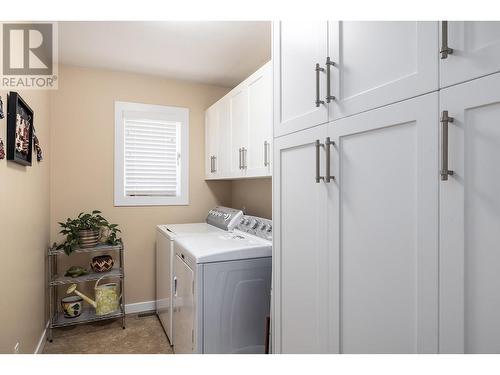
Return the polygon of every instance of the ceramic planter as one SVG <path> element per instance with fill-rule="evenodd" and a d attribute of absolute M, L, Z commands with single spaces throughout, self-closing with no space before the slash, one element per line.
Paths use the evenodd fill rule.
<path fill-rule="evenodd" d="M 80 243 L 80 247 L 83 248 L 89 248 L 94 247 L 99 243 L 100 235 L 100 231 L 98 230 L 81 230 L 79 231 Z"/>
<path fill-rule="evenodd" d="M 70 296 L 61 299 L 61 305 L 64 312 L 64 317 L 67 318 L 74 318 L 80 316 L 82 309 L 83 299 L 79 296 Z"/>
<path fill-rule="evenodd" d="M 92 258 L 91 264 L 90 264 L 93 271 L 96 272 L 105 272 L 109 271 L 113 268 L 114 262 L 113 258 L 109 255 L 100 255 Z"/>

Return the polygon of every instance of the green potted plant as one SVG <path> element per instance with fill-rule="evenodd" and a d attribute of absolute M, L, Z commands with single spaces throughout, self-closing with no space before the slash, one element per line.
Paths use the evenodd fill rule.
<path fill-rule="evenodd" d="M 99 243 L 103 236 L 106 238 L 105 243 L 112 245 L 117 245 L 121 242 L 121 238 L 118 238 L 119 229 L 117 224 L 111 224 L 104 218 L 100 215 L 101 211 L 95 210 L 90 213 L 80 213 L 77 218 L 73 219 L 68 218 L 65 222 L 58 222 L 62 229 L 60 233 L 66 236 L 65 241 L 56 247 L 59 249 L 63 249 L 68 256 L 77 248 L 85 248 L 94 247 Z"/>

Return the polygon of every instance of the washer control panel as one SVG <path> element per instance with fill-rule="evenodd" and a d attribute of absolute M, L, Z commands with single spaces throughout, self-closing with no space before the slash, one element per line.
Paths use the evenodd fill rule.
<path fill-rule="evenodd" d="M 270 241 L 272 240 L 272 221 L 267 219 L 248 215 L 244 215 L 237 226 L 236 229 L 256 236 Z"/>

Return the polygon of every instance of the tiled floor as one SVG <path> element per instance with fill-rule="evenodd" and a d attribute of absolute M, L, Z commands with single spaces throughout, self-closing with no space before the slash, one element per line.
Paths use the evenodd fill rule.
<path fill-rule="evenodd" d="M 165 334 L 156 315 L 149 315 L 141 317 L 136 314 L 132 314 L 126 316 L 126 329 L 122 329 L 121 324 L 121 320 L 112 320 L 55 329 L 53 335 L 53 343 L 47 341 L 43 353 L 46 354 L 155 354 L 159 353 L 166 354 L 172 354 L 172 350 L 169 344 Z"/>

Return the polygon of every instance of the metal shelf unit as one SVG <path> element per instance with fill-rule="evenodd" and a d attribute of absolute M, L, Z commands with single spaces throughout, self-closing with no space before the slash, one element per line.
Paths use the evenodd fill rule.
<path fill-rule="evenodd" d="M 59 275 L 57 265 L 59 256 L 65 254 L 63 250 L 58 250 L 51 248 L 48 251 L 48 266 L 49 306 L 50 321 L 49 326 L 48 339 L 51 343 L 53 339 L 53 329 L 55 328 L 111 319 L 122 318 L 122 328 L 125 329 L 125 304 L 124 269 L 123 256 L 124 248 L 123 244 L 114 246 L 112 245 L 100 244 L 92 248 L 79 248 L 74 250 L 74 253 L 88 253 L 93 255 L 101 253 L 118 252 L 119 258 L 119 266 L 107 272 L 98 273 L 94 272 L 74 278 L 61 275 Z M 119 279 L 121 294 L 120 307 L 118 311 L 105 315 L 100 316 L 96 315 L 93 308 L 84 308 L 80 316 L 73 318 L 65 318 L 63 313 L 59 308 L 59 299 L 58 286 L 75 283 L 76 284 L 95 281 L 101 278 L 104 280 L 111 279 Z"/>

